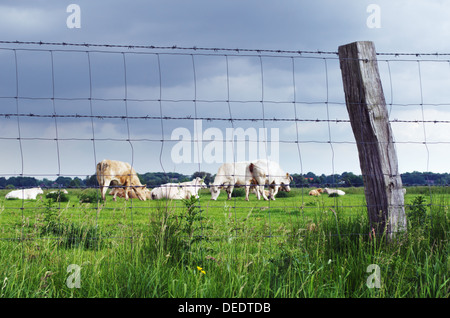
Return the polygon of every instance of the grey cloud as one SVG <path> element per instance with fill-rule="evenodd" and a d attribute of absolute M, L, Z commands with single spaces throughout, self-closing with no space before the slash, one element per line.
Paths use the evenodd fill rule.
<path fill-rule="evenodd" d="M 71 116 L 56 119 L 52 118 L 25 117 L 20 119 L 22 137 L 31 139 L 24 142 L 25 170 L 30 173 L 46 173 L 93 174 L 93 161 L 109 157 L 135 162 L 139 172 L 167 170 L 188 173 L 201 168 L 214 173 L 218 164 L 198 164 L 174 165 L 170 157 L 170 149 L 177 142 L 170 139 L 171 131 L 182 126 L 193 133 L 193 120 L 184 117 L 195 117 L 228 119 L 231 113 L 233 118 L 296 118 L 309 120 L 322 119 L 347 119 L 338 60 L 334 55 L 312 59 L 300 54 L 294 58 L 248 57 L 242 52 L 210 52 L 199 56 L 200 51 L 168 51 L 95 48 L 51 47 L 53 56 L 44 46 L 15 46 L 1 45 L 18 50 L 0 50 L 0 79 L 1 113 L 15 113 L 32 114 Z M 327 51 L 337 51 L 337 46 L 358 40 L 374 40 L 378 51 L 446 51 L 450 47 L 440 38 L 447 34 L 446 23 L 449 7 L 443 2 L 430 1 L 429 7 L 420 2 L 376 1 L 381 8 L 381 29 L 369 29 L 366 24 L 368 1 L 180 1 L 79 1 L 4 1 L 0 7 L 13 15 L 0 20 L 0 39 L 9 40 L 172 46 Z M 229 127 L 280 128 L 282 164 L 291 172 L 308 171 L 329 173 L 346 170 L 358 171 L 356 150 L 348 123 L 265 121 L 234 121 L 204 119 L 204 129 L 215 126 L 223 132 Z M 421 63 L 421 86 L 416 62 L 380 61 L 380 68 L 387 102 L 398 104 L 415 104 L 416 108 L 391 107 L 391 117 L 419 119 L 421 98 L 427 103 L 449 103 L 447 64 Z M 2 155 L 1 160 L 12 168 L 2 174 L 21 171 L 18 137 L 17 117 L 8 118 L 0 118 L 1 146 L 13 146 L 11 153 Z M 67 5 L 74 2 L 81 6 L 81 29 L 67 29 Z M 419 138 L 420 131 L 406 124 L 392 124 L 398 142 Z M 420 164 L 423 168 L 424 149 L 408 144 L 398 144 L 401 167 L 410 167 L 407 160 L 413 152 L 420 152 Z M 445 147 L 439 148 L 429 146 L 432 168 L 444 169 L 435 158 L 445 154 Z M 435 107 L 426 111 L 427 118 L 447 118 L 448 107 Z M 427 126 L 429 140 L 439 141 L 443 125 Z M 57 127 L 60 140 L 59 168 L 55 137 Z M 17 88 L 14 52 L 17 54 L 19 83 Z M 163 116 L 181 118 L 161 121 L 156 117 Z M 33 98 L 14 100 L 18 88 L 19 96 Z M 40 152 L 35 162 L 31 161 L 33 152 Z M 100 54 L 99 50 L 120 52 Z M 97 117 L 91 120 L 88 116 L 92 113 Z M 97 139 L 94 143 L 90 140 L 94 134 Z M 135 118 L 123 119 L 126 114 Z M 127 142 L 128 134 L 133 141 Z"/>

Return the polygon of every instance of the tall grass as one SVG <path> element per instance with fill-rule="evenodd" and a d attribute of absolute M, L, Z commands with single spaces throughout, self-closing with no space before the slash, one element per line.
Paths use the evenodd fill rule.
<path fill-rule="evenodd" d="M 77 220 L 65 216 L 65 206 L 59 207 L 45 201 L 40 205 L 38 222 L 22 223 L 24 236 L 0 240 L 0 297 L 146 297 L 195 298 L 342 297 L 448 298 L 450 294 L 449 259 L 448 246 L 449 220 L 446 196 L 435 197 L 435 205 L 429 206 L 425 203 L 425 217 L 418 223 L 410 222 L 407 234 L 399 237 L 396 242 L 386 243 L 385 238 L 370 234 L 366 210 L 362 207 L 345 208 L 337 199 L 332 207 L 318 199 L 295 210 L 272 208 L 268 210 L 250 209 L 244 214 L 235 215 L 225 202 L 217 214 L 206 213 L 206 207 L 194 199 L 183 202 L 183 208 L 176 208 L 165 201 L 154 202 L 156 208 L 147 217 L 145 226 L 131 232 L 128 226 L 114 227 L 113 236 L 91 222 L 88 215 Z M 69 288 L 66 283 L 71 274 L 66 270 L 70 264 L 80 265 L 81 288 Z M 373 273 L 367 270 L 372 263 L 379 267 L 381 281 L 379 287 L 368 287 L 368 280 Z M 287 218 L 286 213 L 291 213 L 288 222 L 268 224 L 277 216 Z M 413 200 L 409 204 L 411 209 L 420 209 L 424 204 Z M 273 213 L 271 221 L 267 213 Z"/>

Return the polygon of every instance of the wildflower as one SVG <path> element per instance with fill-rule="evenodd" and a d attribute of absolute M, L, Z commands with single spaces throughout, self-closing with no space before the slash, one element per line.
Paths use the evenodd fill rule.
<path fill-rule="evenodd" d="M 198 266 L 197 265 L 197 269 L 203 274 L 207 274 L 206 273 L 203 269 L 204 268 L 202 268 Z"/>

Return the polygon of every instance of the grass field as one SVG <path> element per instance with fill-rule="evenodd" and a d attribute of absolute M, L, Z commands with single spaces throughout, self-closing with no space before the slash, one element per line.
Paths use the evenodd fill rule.
<path fill-rule="evenodd" d="M 119 199 L 115 203 L 110 196 L 106 202 L 80 203 L 81 189 L 69 190 L 68 202 L 56 202 L 43 196 L 35 200 L 4 200 L 7 190 L 0 190 L 0 297 L 8 298 L 25 297 L 156 297 L 163 298 L 318 297 L 417 297 L 448 298 L 450 294 L 449 223 L 449 189 L 442 187 L 409 187 L 405 197 L 406 209 L 409 216 L 408 233 L 398 238 L 397 242 L 387 244 L 383 238 L 370 235 L 364 196 L 362 188 L 345 188 L 346 196 L 334 198 L 323 195 L 316 198 L 307 195 L 308 189 L 294 189 L 286 196 L 273 201 L 258 201 L 253 194 L 248 202 L 239 196 L 227 201 L 223 192 L 217 201 L 211 201 L 208 190 L 202 190 L 198 201 L 144 201 Z"/>

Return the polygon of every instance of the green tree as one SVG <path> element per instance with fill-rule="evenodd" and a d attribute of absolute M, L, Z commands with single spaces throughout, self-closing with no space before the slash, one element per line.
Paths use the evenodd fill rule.
<path fill-rule="evenodd" d="M 0 188 L 5 188 L 7 184 L 7 181 L 5 177 L 0 177 Z"/>
<path fill-rule="evenodd" d="M 56 184 L 61 187 L 69 187 L 72 180 L 73 179 L 69 177 L 65 177 L 59 176 L 55 181 Z"/>
<path fill-rule="evenodd" d="M 84 183 L 86 187 L 96 187 L 98 186 L 97 177 L 96 179 L 96 174 L 92 175 L 85 178 Z"/>
<path fill-rule="evenodd" d="M 82 185 L 82 180 L 80 178 L 76 177 L 74 179 L 70 181 L 69 186 L 69 187 L 74 188 L 78 188 L 82 187 L 83 183 Z"/>
<path fill-rule="evenodd" d="M 340 180 L 342 180 L 343 181 L 345 186 L 349 186 L 358 187 L 363 186 L 363 181 L 362 176 L 358 176 L 354 174 L 351 172 L 345 172 L 341 174 Z"/>

